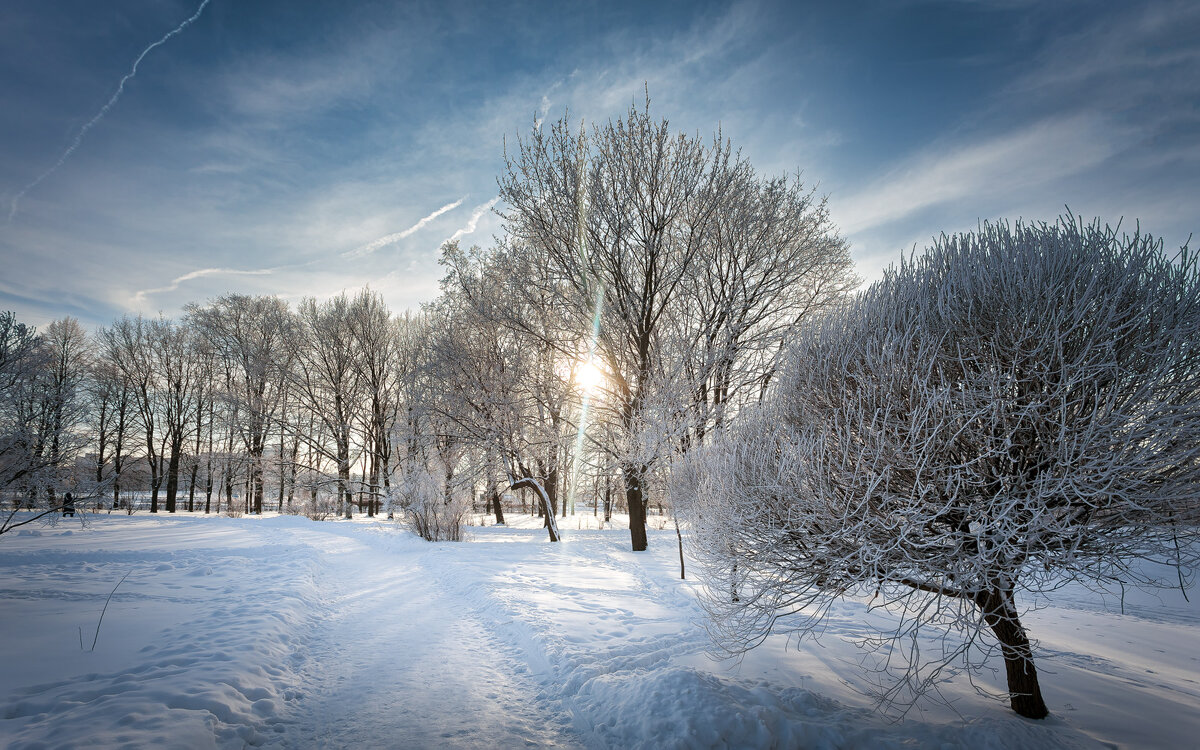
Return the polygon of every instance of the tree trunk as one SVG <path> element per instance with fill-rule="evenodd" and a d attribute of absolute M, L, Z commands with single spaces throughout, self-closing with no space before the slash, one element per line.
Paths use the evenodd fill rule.
<path fill-rule="evenodd" d="M 499 490 L 495 480 L 489 477 L 487 489 L 488 497 L 493 507 L 497 525 L 505 525 L 505 522 L 502 505 L 502 494 Z"/>
<path fill-rule="evenodd" d="M 367 480 L 367 514 L 369 518 L 376 516 L 376 499 L 378 495 L 378 452 L 372 445 L 370 450 L 364 451 L 363 459 L 364 465 L 364 476 Z"/>
<path fill-rule="evenodd" d="M 680 579 L 686 579 L 685 572 L 685 566 L 684 555 L 681 531 L 677 517 L 673 515 L 674 524 L 677 535 L 680 566 Z"/>
<path fill-rule="evenodd" d="M 643 491 L 644 468 L 629 466 L 623 468 L 626 490 L 626 497 L 629 513 L 632 551 L 646 551 L 648 544 L 646 526 L 646 509 Z"/>
<path fill-rule="evenodd" d="M 546 498 L 547 505 L 545 525 L 549 528 L 553 520 L 557 516 L 559 508 L 558 499 L 558 470 L 552 459 L 551 470 L 541 472 L 547 478 L 541 486 Z M 540 464 L 538 468 L 542 468 Z"/>
<path fill-rule="evenodd" d="M 353 500 L 353 494 L 350 487 L 349 450 L 348 439 L 339 435 L 337 448 L 339 504 L 344 511 L 344 517 L 348 520 L 353 518 L 352 504 Z"/>
<path fill-rule="evenodd" d="M 199 462 L 197 457 L 190 470 L 189 483 L 188 503 L 187 512 L 194 512 L 195 504 L 195 499 L 196 481 L 198 476 Z"/>
<path fill-rule="evenodd" d="M 497 525 L 506 525 L 502 504 L 502 494 L 498 491 L 494 491 L 491 497 Z"/>
<path fill-rule="evenodd" d="M 290 510 L 293 506 L 296 487 L 296 481 L 298 469 L 298 456 L 300 443 L 298 435 L 293 440 L 292 446 L 290 452 L 290 460 L 288 464 L 288 479 L 287 506 Z"/>
<path fill-rule="evenodd" d="M 526 487 L 532 488 L 538 496 L 540 501 L 539 506 L 543 510 L 550 541 L 555 542 L 560 541 L 561 536 L 559 532 L 554 512 L 551 508 L 550 499 L 543 485 L 535 478 L 527 476 L 511 484 L 510 489 L 520 489 Z"/>
<path fill-rule="evenodd" d="M 611 481 L 611 477 L 606 474 L 605 479 L 604 508 L 604 521 L 606 524 L 611 522 L 612 508 Z"/>
<path fill-rule="evenodd" d="M 181 450 L 178 446 L 172 445 L 167 468 L 166 507 L 167 513 L 175 513 L 178 493 L 180 456 Z"/>
<path fill-rule="evenodd" d="M 285 485 L 285 445 L 284 443 L 285 435 L 281 426 L 280 436 L 278 474 L 278 496 L 277 498 L 278 512 L 282 514 L 284 509 Z"/>
<path fill-rule="evenodd" d="M 155 462 L 155 457 L 148 457 L 148 461 L 151 466 L 151 506 L 150 513 L 158 513 L 158 497 L 162 479 L 159 472 L 159 468 Z"/>
<path fill-rule="evenodd" d="M 252 469 L 251 486 L 249 489 L 253 495 L 253 503 L 254 513 L 261 516 L 263 509 L 264 482 L 262 462 L 262 450 L 260 449 L 253 458 Z"/>
<path fill-rule="evenodd" d="M 106 461 L 103 448 L 103 441 L 100 444 L 100 449 L 97 454 L 95 476 L 95 480 L 98 485 L 103 481 L 103 471 Z"/>
<path fill-rule="evenodd" d="M 210 444 L 208 453 L 206 459 L 205 488 L 205 514 L 211 513 L 211 504 L 214 486 L 213 473 L 212 450 L 212 445 Z"/>
<path fill-rule="evenodd" d="M 1004 658 L 1011 706 L 1016 713 L 1026 718 L 1037 719 L 1045 718 L 1049 713 L 1042 697 L 1028 637 L 1018 618 L 1011 589 L 993 589 L 979 595 L 977 603 L 983 613 L 986 622 L 1000 643 Z"/>
<path fill-rule="evenodd" d="M 118 449 L 114 455 L 113 464 L 114 462 L 113 475 L 114 475 L 112 488 L 113 490 L 113 505 L 114 509 L 119 508 L 121 503 L 120 494 L 121 489 L 120 484 L 120 479 L 122 468 L 122 457 L 119 450 L 119 442 Z"/>
<path fill-rule="evenodd" d="M 380 499 L 380 508 L 383 500 L 390 495 L 390 477 L 389 479 L 390 466 L 387 449 L 381 449 L 381 478 L 383 491 L 383 495 Z"/>

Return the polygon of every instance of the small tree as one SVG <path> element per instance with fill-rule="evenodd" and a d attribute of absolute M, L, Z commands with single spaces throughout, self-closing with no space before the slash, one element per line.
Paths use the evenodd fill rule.
<path fill-rule="evenodd" d="M 906 686 L 922 693 L 953 662 L 979 668 L 978 648 L 1003 654 L 1012 709 L 1031 719 L 1047 716 L 1033 661 L 1033 648 L 1020 621 L 1018 596 L 1044 595 L 1068 581 L 1185 586 L 1184 570 L 1195 564 L 1200 518 L 1200 268 L 1186 246 L 1173 261 L 1163 255 L 1161 242 L 1140 234 L 1129 237 L 1067 217 L 1055 225 L 985 225 L 976 233 L 941 238 L 924 257 L 903 262 L 856 300 L 800 330 L 783 382 L 756 419 L 701 453 L 679 474 L 675 492 L 690 502 L 698 554 L 709 573 L 708 604 L 720 644 L 736 652 L 755 646 L 784 617 L 801 633 L 815 628 L 828 605 L 843 595 L 872 594 L 902 614 L 897 627 L 875 640 L 904 674 L 883 696 L 894 701 Z M 960 630 L 963 641 L 944 639 L 933 658 L 918 649 L 917 634 L 930 627 Z M 1173 561 L 1170 581 L 1158 581 L 1139 560 Z"/>

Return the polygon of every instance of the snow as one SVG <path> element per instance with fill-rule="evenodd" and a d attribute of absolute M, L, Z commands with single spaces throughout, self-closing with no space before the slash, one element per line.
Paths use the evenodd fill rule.
<path fill-rule="evenodd" d="M 1052 717 L 1040 722 L 1020 719 L 1003 703 L 981 696 L 962 675 L 948 677 L 943 694 L 953 706 L 924 701 L 901 719 L 874 711 L 851 637 L 860 618 L 887 616 L 853 600 L 836 607 L 818 644 L 774 635 L 738 663 L 709 659 L 695 580 L 680 581 L 673 528 L 650 531 L 650 552 L 632 553 L 622 524 L 600 530 L 592 516 L 561 519 L 566 541 L 552 545 L 536 519 L 509 513 L 509 526 L 472 527 L 468 543 L 427 544 L 392 522 L 374 519 L 316 522 L 296 517 L 229 517 L 91 515 L 0 535 L 0 746 L 15 748 L 122 747 L 621 747 L 995 748 L 1186 747 L 1200 734 L 1200 610 L 1176 592 L 1126 592 L 1124 604 L 1077 586 L 1066 587 L 1026 617 L 1032 635 L 1040 641 L 1039 666 Z M 105 599 L 125 573 L 104 614 L 94 651 L 89 650 Z"/>

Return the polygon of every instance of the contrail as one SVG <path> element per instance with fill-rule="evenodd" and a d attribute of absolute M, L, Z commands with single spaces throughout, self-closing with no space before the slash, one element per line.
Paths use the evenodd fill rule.
<path fill-rule="evenodd" d="M 460 206 L 466 197 L 445 205 L 419 220 L 416 224 L 402 231 L 379 238 L 363 246 L 342 254 L 342 258 L 357 258 L 370 254 L 383 247 L 406 238 L 416 232 L 441 215 Z"/>
<path fill-rule="evenodd" d="M 206 268 L 189 272 L 172 280 L 168 286 L 137 291 L 132 298 L 134 304 L 142 304 L 148 295 L 176 291 L 182 283 L 198 278 L 214 275 L 268 275 L 278 270 L 274 268 L 250 270 L 242 270 L 223 268 Z"/>
<path fill-rule="evenodd" d="M 473 211 L 468 221 L 467 225 L 454 232 L 452 236 L 446 239 L 442 244 L 456 241 L 466 234 L 470 234 L 474 232 L 481 217 L 495 205 L 499 200 L 499 196 L 496 197 L 487 202 L 476 207 Z"/>
<path fill-rule="evenodd" d="M 203 0 L 194 14 L 160 39 L 144 49 L 134 62 L 130 71 L 120 81 L 116 91 L 108 101 L 93 118 L 82 127 L 70 145 L 53 166 L 19 191 L 12 200 L 8 217 L 9 224 L 15 216 L 20 199 L 58 169 L 79 146 L 85 134 L 102 119 L 122 95 L 126 82 L 136 75 L 138 67 L 147 54 L 181 32 L 188 26 L 198 19 L 211 0 Z"/>

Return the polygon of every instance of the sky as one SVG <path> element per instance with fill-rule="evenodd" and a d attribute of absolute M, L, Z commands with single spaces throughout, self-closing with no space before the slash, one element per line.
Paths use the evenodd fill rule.
<path fill-rule="evenodd" d="M 652 115 L 708 140 L 718 129 L 764 175 L 796 174 L 828 198 L 830 211 L 865 281 L 943 232 L 969 231 L 992 219 L 1052 221 L 1065 212 L 1160 236 L 1171 253 L 1200 228 L 1200 3 L 988 0 L 806 2 L 667 0 L 660 2 L 430 2 L 289 0 L 6 0 L 0 6 L 0 308 L 35 326 L 69 315 L 94 328 L 125 314 L 177 316 L 185 305 L 233 292 L 323 298 L 370 285 L 398 312 L 432 301 L 438 292 L 440 244 L 449 239 L 488 247 L 501 232 L 496 178 L 504 168 L 504 147 L 545 120 L 607 123 L 650 96 Z"/>

